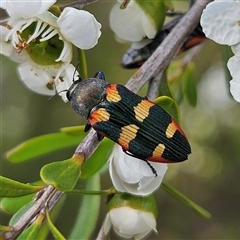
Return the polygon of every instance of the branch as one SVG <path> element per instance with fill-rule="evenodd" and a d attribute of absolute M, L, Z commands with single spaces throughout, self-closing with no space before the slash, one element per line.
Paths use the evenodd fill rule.
<path fill-rule="evenodd" d="M 47 207 L 51 210 L 61 197 L 64 194 L 53 187 L 51 186 L 46 186 L 45 188 L 38 192 L 34 200 L 35 202 L 27 211 L 25 214 L 23 214 L 13 226 L 12 225 L 13 229 L 11 232 L 4 232 L 3 235 L 3 239 L 7 240 L 11 240 L 17 238 L 21 233 L 24 229 L 26 227 L 32 223 L 33 219 L 35 219 L 40 212 Z"/>
<path fill-rule="evenodd" d="M 80 10 L 83 9 L 84 6 L 97 2 L 99 0 L 77 0 L 79 1 L 75 1 L 71 3 L 65 4 L 61 6 L 60 7 L 61 11 L 62 10 L 67 7 L 72 7 Z"/>

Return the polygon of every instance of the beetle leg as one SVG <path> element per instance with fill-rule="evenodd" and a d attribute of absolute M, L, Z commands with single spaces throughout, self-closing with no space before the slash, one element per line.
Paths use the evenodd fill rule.
<path fill-rule="evenodd" d="M 100 141 L 105 137 L 101 135 L 102 134 L 97 133 L 98 142 L 99 141 Z"/>
<path fill-rule="evenodd" d="M 150 163 L 150 162 L 145 159 L 142 159 L 135 156 L 129 152 L 124 149 L 123 150 L 122 148 L 123 152 L 132 157 L 138 158 L 139 159 L 145 161 L 152 171 L 156 178 L 158 175 L 156 170 Z"/>
<path fill-rule="evenodd" d="M 89 130 L 91 129 L 91 125 L 92 124 L 88 123 L 85 125 L 84 132 L 90 131 Z"/>

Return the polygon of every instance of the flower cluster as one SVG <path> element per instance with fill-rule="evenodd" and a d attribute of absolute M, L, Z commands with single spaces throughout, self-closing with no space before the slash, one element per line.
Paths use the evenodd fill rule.
<path fill-rule="evenodd" d="M 151 164 L 157 172 L 157 178 L 145 161 L 132 157 L 123 152 L 122 148 L 116 144 L 109 159 L 110 163 L 109 168 L 111 178 L 114 186 L 119 192 L 128 193 L 128 194 L 119 195 L 124 198 L 128 198 L 128 200 L 120 201 L 119 207 L 119 201 L 114 200 L 119 194 L 115 196 L 110 205 L 108 214 L 104 224 L 105 232 L 108 232 L 111 226 L 110 222 L 111 222 L 116 233 L 121 236 L 127 238 L 133 237 L 136 239 L 141 239 L 152 230 L 156 231 L 156 215 L 153 213 L 157 212 L 156 208 L 152 201 L 149 201 L 149 198 L 154 199 L 151 194 L 158 189 L 168 168 L 166 163 L 155 163 L 151 162 Z M 150 206 L 155 210 L 149 209 L 145 210 L 146 206 Z M 135 204 L 139 202 L 142 204 Z M 124 204 L 124 206 L 120 204 Z"/>
<path fill-rule="evenodd" d="M 1 46 L 0 53 L 12 59 L 20 64 L 18 68 L 21 79 L 28 88 L 38 93 L 46 95 L 53 95 L 56 93 L 69 88 L 72 83 L 75 69 L 71 63 L 73 55 L 72 46 L 74 45 L 81 49 L 89 49 L 95 46 L 101 34 L 100 30 L 101 26 L 97 21 L 93 15 L 86 11 L 67 7 L 61 12 L 59 8 L 52 6 L 56 1 L 52 0 L 24 1 L 9 0 L 5 2 L 1 2 L 1 7 L 4 8 L 10 17 L 6 27 L 1 26 L 1 33 L 0 40 Z M 65 94 L 62 94 L 63 99 L 66 100 Z M 75 24 L 77 22 L 80 24 Z"/>
<path fill-rule="evenodd" d="M 240 62 L 240 17 L 240 2 L 235 0 L 230 0 L 226 1 L 222 0 L 216 0 L 208 4 L 201 17 L 201 23 L 204 32 L 207 37 L 211 39 L 220 44 L 231 46 L 234 56 L 230 58 L 227 65 L 233 80 L 230 81 L 230 91 L 236 101 L 240 102 L 240 72 L 239 68 Z"/>

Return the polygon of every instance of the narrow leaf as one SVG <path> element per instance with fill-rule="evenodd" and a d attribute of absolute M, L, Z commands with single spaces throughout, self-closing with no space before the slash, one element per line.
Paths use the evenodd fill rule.
<path fill-rule="evenodd" d="M 50 229 L 55 239 L 60 240 L 64 240 L 66 239 L 61 233 L 55 226 L 51 220 L 49 214 L 49 213 L 46 209 L 46 215 L 49 226 Z M 79 239 L 79 235 L 78 238 L 75 239 Z"/>
<path fill-rule="evenodd" d="M 77 136 L 66 134 L 62 132 L 58 133 L 47 134 L 30 139 L 14 148 L 7 152 L 7 157 L 10 161 L 18 163 L 21 162 L 26 161 L 39 156 L 55 151 L 74 146 L 77 146 L 83 139 L 86 135 L 83 131 L 81 136 Z"/>
<path fill-rule="evenodd" d="M 14 224 L 18 222 L 21 217 L 34 205 L 35 201 L 32 201 L 30 202 L 25 205 L 19 210 L 14 214 L 10 220 L 9 225 L 13 226 Z"/>
<path fill-rule="evenodd" d="M 60 129 L 61 132 L 65 133 L 65 134 L 78 136 L 85 135 L 84 130 L 85 126 L 72 126 L 68 127 L 65 127 Z"/>
<path fill-rule="evenodd" d="M 13 198 L 3 198 L 0 203 L 0 208 L 6 212 L 13 214 L 15 213 L 22 207 L 32 200 L 35 195 L 36 194 L 31 194 L 27 195 Z"/>
<path fill-rule="evenodd" d="M 44 220 L 44 215 L 42 214 L 40 214 L 34 222 L 21 233 L 17 239 L 18 240 L 33 240 L 37 239 L 37 236 L 43 220 Z"/>
<path fill-rule="evenodd" d="M 166 6 L 164 2 L 162 1 L 150 1 L 136 0 L 136 2 L 142 10 L 149 18 L 150 21 L 154 23 L 155 27 L 155 28 L 158 32 L 161 28 L 164 22 L 166 14 Z"/>
<path fill-rule="evenodd" d="M 82 159 L 74 158 L 69 159 L 67 160 L 55 162 L 50 163 L 42 167 L 41 172 L 40 170 L 40 175 L 42 179 L 45 183 L 53 186 L 59 190 L 62 191 L 68 191 L 73 189 L 78 179 L 79 179 L 81 166 L 83 159 L 84 161 L 84 156 L 82 156 Z"/>
<path fill-rule="evenodd" d="M 174 196 L 179 199 L 188 206 L 195 210 L 198 213 L 205 218 L 210 218 L 211 216 L 211 214 L 206 210 L 201 207 L 197 204 L 191 200 L 186 196 L 171 185 L 168 183 L 164 182 L 163 181 L 161 186 L 168 192 Z"/>
<path fill-rule="evenodd" d="M 51 211 L 51 220 L 54 222 L 56 220 L 60 213 L 63 207 L 67 196 L 65 195 L 63 195 L 60 200 L 60 201 L 57 202 L 57 203 Z M 40 229 L 38 234 L 37 239 L 41 240 L 42 239 L 47 239 L 47 235 L 48 235 L 50 230 L 48 224 L 48 222 L 46 221 L 44 221 Z"/>
<path fill-rule="evenodd" d="M 197 83 L 195 71 L 196 71 L 195 66 L 193 62 L 189 63 L 182 76 L 183 92 L 189 104 L 194 107 L 197 105 Z"/>
<path fill-rule="evenodd" d="M 167 96 L 174 100 L 173 104 L 171 106 L 167 111 L 179 124 L 180 119 L 179 118 L 179 111 L 178 106 L 176 102 L 175 98 L 169 87 L 168 81 L 167 79 L 166 72 L 164 72 L 164 74 L 160 83 L 159 87 L 159 91 L 158 91 L 160 96 Z"/>
<path fill-rule="evenodd" d="M 9 232 L 12 231 L 14 229 L 11 226 L 4 226 L 4 225 L 0 225 L 0 231 Z M 0 239 L 2 239 L 1 237 L 3 236 L 0 234 Z M 3 238 L 3 239 L 5 239 Z"/>
<path fill-rule="evenodd" d="M 164 3 L 168 10 L 171 10 L 173 13 L 175 11 L 172 1 L 173 0 L 163 0 Z"/>
<path fill-rule="evenodd" d="M 78 216 L 76 222 L 69 238 L 70 239 L 79 239 L 79 236 L 81 236 L 81 239 L 91 239 L 90 237 L 92 233 L 95 229 L 99 211 L 100 205 L 100 200 L 101 200 L 100 196 L 90 196 L 85 195 L 83 198 L 82 203 L 80 209 L 79 207 Z M 87 181 L 86 190 L 93 190 L 93 189 L 97 191 L 100 190 L 100 175 L 97 173 Z M 89 209 L 91 209 L 91 213 L 90 214 Z"/>
<path fill-rule="evenodd" d="M 40 186 L 34 186 L 15 181 L 11 179 L 1 176 L 0 177 L 0 197 L 15 197 L 22 196 L 37 192 L 38 191 L 43 187 Z"/>
<path fill-rule="evenodd" d="M 166 96 L 162 96 L 157 98 L 154 100 L 154 103 L 161 107 L 162 108 L 166 111 L 168 111 L 171 107 L 174 102 L 175 101 L 171 98 Z"/>

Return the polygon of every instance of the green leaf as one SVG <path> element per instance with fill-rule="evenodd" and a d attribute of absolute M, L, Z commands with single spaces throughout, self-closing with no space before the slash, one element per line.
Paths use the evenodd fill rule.
<path fill-rule="evenodd" d="M 33 240 L 37 239 L 37 236 L 43 220 L 44 220 L 44 215 L 42 214 L 40 214 L 34 222 L 21 233 L 17 239 L 18 240 Z"/>
<path fill-rule="evenodd" d="M 168 10 L 175 11 L 175 9 L 173 5 L 172 0 L 163 0 L 163 1 L 165 5 Z"/>
<path fill-rule="evenodd" d="M 160 30 L 163 25 L 165 19 L 166 13 L 166 7 L 164 2 L 162 1 L 150 1 L 136 0 L 136 2 L 143 11 L 150 19 L 155 25 L 157 33 Z"/>
<path fill-rule="evenodd" d="M 161 186 L 168 192 L 174 196 L 179 199 L 188 206 L 195 210 L 198 213 L 205 218 L 210 218 L 211 216 L 211 214 L 206 210 L 201 207 L 197 204 L 191 200 L 186 196 L 171 185 L 169 183 L 163 182 L 162 182 Z"/>
<path fill-rule="evenodd" d="M 86 135 L 83 131 L 81 136 L 77 136 L 66 134 L 62 132 L 58 133 L 47 134 L 30 139 L 14 148 L 7 152 L 7 157 L 10 161 L 18 163 L 21 162 L 26 161 L 39 156 L 55 151 L 74 146 L 76 146 L 83 140 Z"/>
<path fill-rule="evenodd" d="M 13 228 L 10 226 L 6 226 L 0 225 L 0 231 L 8 232 L 13 231 Z M 4 239 L 1 234 L 0 235 L 0 239 Z"/>
<path fill-rule="evenodd" d="M 42 167 L 41 172 L 40 170 L 40 175 L 42 179 L 45 183 L 53 186 L 59 190 L 62 191 L 68 191 L 73 189 L 78 179 L 79 179 L 82 161 L 85 159 L 79 159 L 75 157 L 67 160 L 55 162 L 50 163 Z"/>
<path fill-rule="evenodd" d="M 101 200 L 100 196 L 89 196 L 85 195 L 83 198 L 82 203 L 80 209 L 79 207 L 78 216 L 76 222 L 69 238 L 70 239 L 79 239 L 79 236 L 81 236 L 81 239 L 90 239 L 91 234 L 95 229 L 99 211 L 100 205 L 100 200 Z M 86 190 L 100 190 L 100 175 L 97 173 L 87 181 Z M 90 214 L 89 209 L 91 209 L 91 213 Z"/>
<path fill-rule="evenodd" d="M 84 135 L 85 132 L 84 131 L 85 126 L 71 126 L 69 127 L 65 127 L 60 129 L 60 131 L 66 134 L 70 135 L 79 136 Z"/>
<path fill-rule="evenodd" d="M 55 226 L 51 220 L 49 214 L 49 213 L 46 209 L 46 215 L 49 227 L 55 239 L 60 240 L 64 240 L 66 239 L 61 233 Z M 79 239 L 79 236 L 78 237 Z"/>
<path fill-rule="evenodd" d="M 57 203 L 51 211 L 51 220 L 54 222 L 56 220 L 60 213 L 63 207 L 67 196 L 65 195 L 63 195 L 60 200 L 60 201 L 57 202 Z M 48 224 L 48 222 L 46 221 L 44 221 L 40 229 L 38 234 L 37 239 L 41 240 L 42 239 L 47 239 L 47 235 L 48 235 L 50 230 Z"/>
<path fill-rule="evenodd" d="M 81 171 L 81 178 L 85 179 L 90 177 L 100 170 L 104 165 L 107 161 L 112 149 L 114 142 L 106 138 L 104 138 L 101 142 L 99 146 L 90 158 L 86 160 L 82 166 Z"/>
<path fill-rule="evenodd" d="M 37 192 L 38 191 L 43 187 L 40 186 L 34 186 L 15 181 L 11 179 L 1 176 L 0 177 L 0 197 L 17 197 L 26 195 Z"/>
<path fill-rule="evenodd" d="M 183 93 L 185 96 L 189 104 L 194 107 L 197 105 L 197 84 L 195 70 L 196 72 L 195 65 L 192 61 L 191 63 L 189 63 L 182 76 L 182 79 Z"/>
<path fill-rule="evenodd" d="M 179 109 L 174 96 L 169 87 L 168 80 L 167 81 L 166 71 L 165 71 L 160 83 L 159 87 L 159 91 L 158 91 L 160 96 L 167 96 L 174 100 L 173 104 L 171 106 L 167 111 L 175 120 L 176 121 L 179 123 L 180 119 L 179 118 Z"/>
<path fill-rule="evenodd" d="M 34 198 L 35 194 L 30 194 L 28 195 L 19 197 L 11 198 L 3 198 L 0 203 L 0 207 L 6 212 L 13 214 L 15 213 L 21 208 L 28 203 Z"/>
<path fill-rule="evenodd" d="M 17 222 L 18 222 L 21 217 L 34 205 L 35 201 L 32 201 L 30 202 L 25 205 L 19 210 L 14 214 L 10 220 L 9 225 L 11 226 L 15 224 Z"/>
<path fill-rule="evenodd" d="M 166 96 L 162 96 L 157 98 L 154 100 L 154 103 L 161 107 L 162 108 L 166 111 L 168 111 L 171 107 L 174 102 L 175 101 L 171 98 Z"/>

